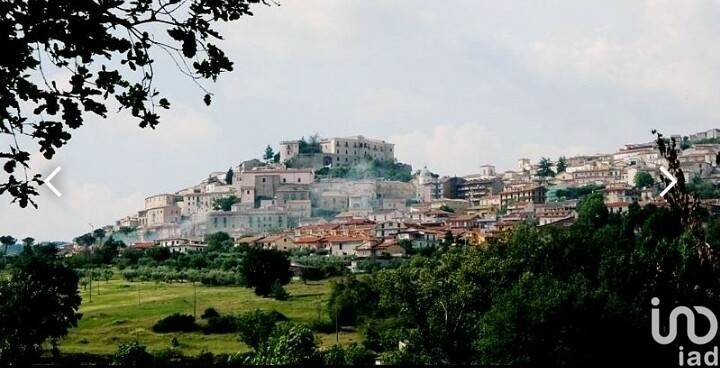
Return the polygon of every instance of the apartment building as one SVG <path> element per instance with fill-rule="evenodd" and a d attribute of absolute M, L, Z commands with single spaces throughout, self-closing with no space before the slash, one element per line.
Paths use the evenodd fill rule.
<path fill-rule="evenodd" d="M 544 186 L 536 185 L 528 185 L 516 188 L 511 188 L 499 193 L 499 197 L 501 207 L 508 208 L 521 206 L 533 203 L 537 204 L 546 202 L 546 189 Z"/>

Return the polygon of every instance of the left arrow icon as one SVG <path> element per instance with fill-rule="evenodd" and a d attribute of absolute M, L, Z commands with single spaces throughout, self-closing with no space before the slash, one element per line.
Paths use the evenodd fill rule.
<path fill-rule="evenodd" d="M 59 165 L 54 171 L 43 180 L 44 182 L 47 186 L 57 197 L 61 197 L 62 193 L 53 185 L 52 186 L 51 180 L 61 171 L 61 167 Z"/>

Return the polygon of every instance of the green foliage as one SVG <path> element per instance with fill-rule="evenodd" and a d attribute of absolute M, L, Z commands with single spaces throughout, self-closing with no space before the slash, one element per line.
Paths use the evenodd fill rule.
<path fill-rule="evenodd" d="M 366 349 L 356 343 L 353 343 L 345 348 L 339 345 L 334 345 L 329 349 L 322 352 L 323 363 L 328 366 L 371 366 L 375 365 L 374 355 Z"/>
<path fill-rule="evenodd" d="M 578 216 L 577 223 L 590 228 L 598 228 L 607 223 L 609 213 L 604 204 L 603 195 L 599 192 L 595 192 L 584 199 L 579 205 L 577 209 Z"/>
<path fill-rule="evenodd" d="M 304 154 L 309 154 L 320 153 L 322 152 L 320 144 L 320 139 L 318 133 L 311 135 L 306 141 L 305 137 L 301 137 L 299 141 L 299 153 Z"/>
<path fill-rule="evenodd" d="M 453 213 L 456 211 L 447 205 L 445 204 L 443 204 L 439 209 L 442 211 L 451 212 L 449 213 Z"/>
<path fill-rule="evenodd" d="M 157 333 L 180 332 L 188 332 L 196 330 L 198 327 L 195 323 L 195 318 L 191 315 L 186 315 L 178 313 L 174 313 L 156 322 L 153 326 L 153 331 Z"/>
<path fill-rule="evenodd" d="M 207 319 L 217 317 L 221 316 L 220 315 L 215 308 L 210 307 L 206 309 L 205 310 L 201 316 L 201 319 Z"/>
<path fill-rule="evenodd" d="M 604 187 L 591 184 L 587 185 L 578 187 L 572 187 L 563 189 L 559 189 L 556 191 L 556 195 L 560 200 L 564 200 L 581 199 L 590 194 L 599 191 Z"/>
<path fill-rule="evenodd" d="M 225 176 L 225 184 L 230 185 L 232 185 L 233 184 L 234 172 L 232 168 L 229 168 Z"/>
<path fill-rule="evenodd" d="M 695 176 L 690 183 L 687 184 L 687 190 L 701 199 L 720 198 L 720 189 L 715 185 L 708 181 L 704 180 L 697 176 Z"/>
<path fill-rule="evenodd" d="M 156 262 L 161 262 L 167 260 L 171 257 L 171 251 L 166 247 L 161 247 L 155 246 L 157 247 L 152 247 L 146 250 L 145 253 L 146 256 Z"/>
<path fill-rule="evenodd" d="M 7 235 L 3 236 L 0 236 L 0 242 L 3 246 L 3 255 L 7 256 L 8 252 L 8 247 L 12 245 L 15 245 L 17 241 L 14 237 Z"/>
<path fill-rule="evenodd" d="M 148 353 L 145 346 L 136 341 L 119 345 L 117 350 L 113 357 L 113 364 L 125 367 L 146 367 L 152 365 L 154 359 L 152 355 Z"/>
<path fill-rule="evenodd" d="M 275 154 L 271 146 L 269 145 L 266 146 L 263 157 L 262 157 L 265 162 L 268 163 L 272 162 L 274 158 Z"/>
<path fill-rule="evenodd" d="M 62 338 L 67 334 L 70 327 L 76 326 L 80 316 L 77 312 L 81 301 L 78 291 L 78 274 L 61 262 L 57 256 L 57 248 L 53 245 L 37 245 L 32 247 L 25 247 L 9 268 L 7 276 L 0 277 L 0 341 L 0 365 L 15 364 L 25 365 L 31 362 L 41 354 L 44 341 Z"/>
<path fill-rule="evenodd" d="M 253 287 L 256 294 L 262 296 L 269 296 L 276 281 L 280 285 L 284 285 L 288 283 L 291 275 L 289 269 L 290 263 L 285 253 L 277 250 L 265 249 L 258 247 L 249 247 L 239 267 L 240 274 L 243 275 L 249 287 Z"/>
<path fill-rule="evenodd" d="M 234 333 L 238 331 L 238 319 L 234 316 L 228 315 L 218 316 L 207 318 L 207 324 L 203 328 L 203 332 L 207 334 L 216 333 L 214 334 L 230 333 Z"/>
<path fill-rule="evenodd" d="M 227 249 L 233 246 L 232 239 L 228 233 L 222 232 L 217 232 L 206 236 L 205 240 L 208 246 L 207 251 L 210 252 L 223 252 L 229 250 Z"/>
<path fill-rule="evenodd" d="M 160 122 L 159 109 L 170 109 L 170 102 L 155 89 L 154 75 L 164 70 L 155 64 L 156 56 L 168 54 L 183 74 L 197 82 L 205 79 L 215 81 L 221 73 L 233 70 L 233 64 L 213 41 L 223 38 L 215 28 L 217 23 L 232 21 L 252 14 L 250 6 L 262 2 L 258 0 L 192 0 L 179 7 L 178 2 L 126 1 L 93 2 L 75 1 L 61 2 L 42 0 L 38 1 L 8 1 L 0 3 L 0 25 L 8 51 L 0 61 L 0 78 L 3 82 L 0 91 L 0 131 L 4 142 L 15 142 L 4 146 L 0 154 L 6 174 L 0 186 L 0 195 L 7 194 L 22 207 L 37 206 L 32 197 L 38 195 L 36 187 L 42 184 L 41 174 L 29 175 L 23 171 L 30 168 L 31 153 L 20 144 L 37 145 L 44 158 L 52 159 L 57 151 L 72 139 L 71 131 L 81 128 L 88 116 L 106 118 L 110 105 L 129 112 L 141 128 L 155 128 Z M 210 105 L 211 94 L 205 90 L 204 103 Z"/>
<path fill-rule="evenodd" d="M 554 165 L 552 163 L 549 158 L 542 157 L 539 162 L 538 164 L 537 175 L 541 177 L 553 177 L 557 174 L 552 169 Z"/>
<path fill-rule="evenodd" d="M 284 289 L 280 281 L 276 280 L 273 284 L 271 289 L 270 296 L 275 299 L 279 301 L 283 301 L 288 300 L 290 296 L 288 292 Z"/>
<path fill-rule="evenodd" d="M 240 198 L 234 195 L 231 195 L 226 197 L 217 198 L 213 200 L 212 205 L 213 209 L 217 211 L 231 211 L 232 205 L 240 202 Z"/>
<path fill-rule="evenodd" d="M 266 312 L 259 310 L 243 313 L 237 316 L 236 324 L 238 333 L 241 341 L 256 349 L 269 338 L 278 322 L 287 321 L 287 317 L 276 311 Z"/>
<path fill-rule="evenodd" d="M 249 364 L 266 365 L 316 365 L 320 363 L 322 358 L 318 352 L 314 335 L 311 329 L 303 325 L 289 322 L 282 322 L 277 325 L 267 340 L 262 343 L 255 351 L 250 360 Z"/>
<path fill-rule="evenodd" d="M 327 178 L 367 179 L 382 179 L 409 182 L 412 178 L 412 169 L 410 165 L 398 162 L 365 159 L 350 166 L 338 166 L 330 168 L 323 168 L 314 172 L 317 179 Z"/>
<path fill-rule="evenodd" d="M 595 193 L 587 197 L 578 207 L 578 221 L 568 228 L 521 225 L 490 242 L 486 248 L 453 249 L 433 257 L 415 257 L 395 270 L 383 270 L 372 276 L 373 289 L 379 291 L 378 315 L 363 326 L 366 346 L 381 353 L 380 359 L 387 364 L 420 364 L 430 362 L 445 364 L 518 365 L 575 365 L 592 363 L 632 362 L 657 363 L 671 359 L 676 352 L 656 344 L 649 337 L 649 302 L 652 297 L 659 297 L 663 302 L 707 306 L 712 309 L 720 307 L 720 297 L 709 291 L 720 287 L 720 269 L 713 260 L 720 236 L 720 220 L 714 219 L 707 222 L 700 236 L 684 226 L 678 213 L 665 208 L 631 206 L 626 215 L 610 215 L 602 202 L 601 193 Z M 402 341 L 405 347 L 399 350 L 396 345 Z"/>
<path fill-rule="evenodd" d="M 313 253 L 314 254 L 302 255 L 291 255 L 291 260 L 306 267 L 301 274 L 301 278 L 304 280 L 319 280 L 325 278 L 336 276 L 340 276 L 346 273 L 347 269 L 346 270 L 347 257 L 327 255 L 320 255 Z"/>
<path fill-rule="evenodd" d="M 655 185 L 655 182 L 653 178 L 648 172 L 642 171 L 638 171 L 635 175 L 634 179 L 635 185 L 635 187 L 640 188 L 647 188 L 651 187 Z"/>
<path fill-rule="evenodd" d="M 328 316 L 331 321 L 336 321 L 341 325 L 357 325 L 360 316 L 369 315 L 373 313 L 377 304 L 378 296 L 376 291 L 372 289 L 371 285 L 367 282 L 361 280 L 352 275 L 350 275 L 340 281 L 333 282 L 332 289 L 328 303 Z"/>
<path fill-rule="evenodd" d="M 75 238 L 74 241 L 79 245 L 86 246 L 90 246 L 94 244 L 95 244 L 96 240 L 95 236 L 91 233 L 87 233 Z"/>
<path fill-rule="evenodd" d="M 567 167 L 567 160 L 565 156 L 561 156 L 560 158 L 559 156 L 556 166 L 556 170 L 557 174 L 559 174 L 566 171 Z"/>

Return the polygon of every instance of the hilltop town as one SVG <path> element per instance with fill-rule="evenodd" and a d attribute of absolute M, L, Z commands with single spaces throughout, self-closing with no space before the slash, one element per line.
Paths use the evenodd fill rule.
<path fill-rule="evenodd" d="M 404 257 L 409 249 L 429 248 L 450 236 L 456 244 L 478 245 L 519 223 L 566 226 L 575 222 L 577 202 L 588 193 L 601 190 L 609 212 L 626 212 L 631 203 L 665 205 L 658 193 L 664 188 L 659 168 L 665 164 L 654 143 L 626 144 L 613 153 L 542 159 L 538 163 L 522 157 L 513 170 L 498 172 L 493 165 L 482 165 L 477 172 L 460 177 L 441 176 L 425 167 L 413 172 L 409 165 L 397 162 L 394 145 L 390 142 L 358 136 L 320 139 L 317 135 L 306 139 L 281 141 L 277 153 L 269 145 L 262 160 L 254 159 L 243 162 L 227 171 L 214 172 L 197 184 L 171 193 L 154 194 L 145 199 L 144 208 L 119 220 L 104 230 L 122 237 L 127 244 L 140 248 L 159 246 L 178 252 L 201 251 L 205 248 L 204 236 L 218 232 L 228 233 L 236 244 L 247 244 L 282 250 L 301 248 L 360 258 L 381 256 Z M 680 160 L 686 181 L 698 192 L 710 210 L 720 206 L 714 187 L 720 180 L 720 170 L 716 161 L 720 148 L 720 128 L 676 138 L 682 149 Z"/>

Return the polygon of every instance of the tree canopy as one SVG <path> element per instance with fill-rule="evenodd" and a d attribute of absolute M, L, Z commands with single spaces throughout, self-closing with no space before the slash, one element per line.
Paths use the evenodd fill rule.
<path fill-rule="evenodd" d="M 0 3 L 3 56 L 0 60 L 0 134 L 6 137 L 7 146 L 0 148 L 0 157 L 8 179 L 0 185 L 0 195 L 7 193 L 23 208 L 30 204 L 37 207 L 33 197 L 38 195 L 37 186 L 43 183 L 40 174 L 32 173 L 30 166 L 32 149 L 27 144 L 36 144 L 38 152 L 47 159 L 52 159 L 58 150 L 72 139 L 72 131 L 81 127 L 90 114 L 105 119 L 111 109 L 127 110 L 142 128 L 155 128 L 160 122 L 159 109 L 170 109 L 170 102 L 157 91 L 154 82 L 156 57 L 165 57 L 172 61 L 182 73 L 204 91 L 204 103 L 211 104 L 211 94 L 199 82 L 203 80 L 216 80 L 220 74 L 233 69 L 233 64 L 214 42 L 223 38 L 215 28 L 217 23 L 232 21 L 252 15 L 251 6 L 264 0 L 85 0 L 75 1 L 35 0 L 29 1 L 11 0 Z"/>
<path fill-rule="evenodd" d="M 635 175 L 634 179 L 635 185 L 635 187 L 640 188 L 646 188 L 651 187 L 655 184 L 655 180 L 653 178 L 648 172 L 644 171 L 638 171 Z"/>
<path fill-rule="evenodd" d="M 554 177 L 555 173 L 552 168 L 554 166 L 549 158 L 542 157 L 539 162 L 538 164 L 537 175 L 541 177 Z"/>
<path fill-rule="evenodd" d="M 78 274 L 63 264 L 57 257 L 57 248 L 53 245 L 26 246 L 10 268 L 9 278 L 0 278 L 0 342 L 0 364 L 25 364 L 30 362 L 41 354 L 43 344 L 49 339 L 54 340 L 66 335 L 69 328 L 76 325 L 81 315 L 77 313 L 81 300 L 78 291 Z"/>

